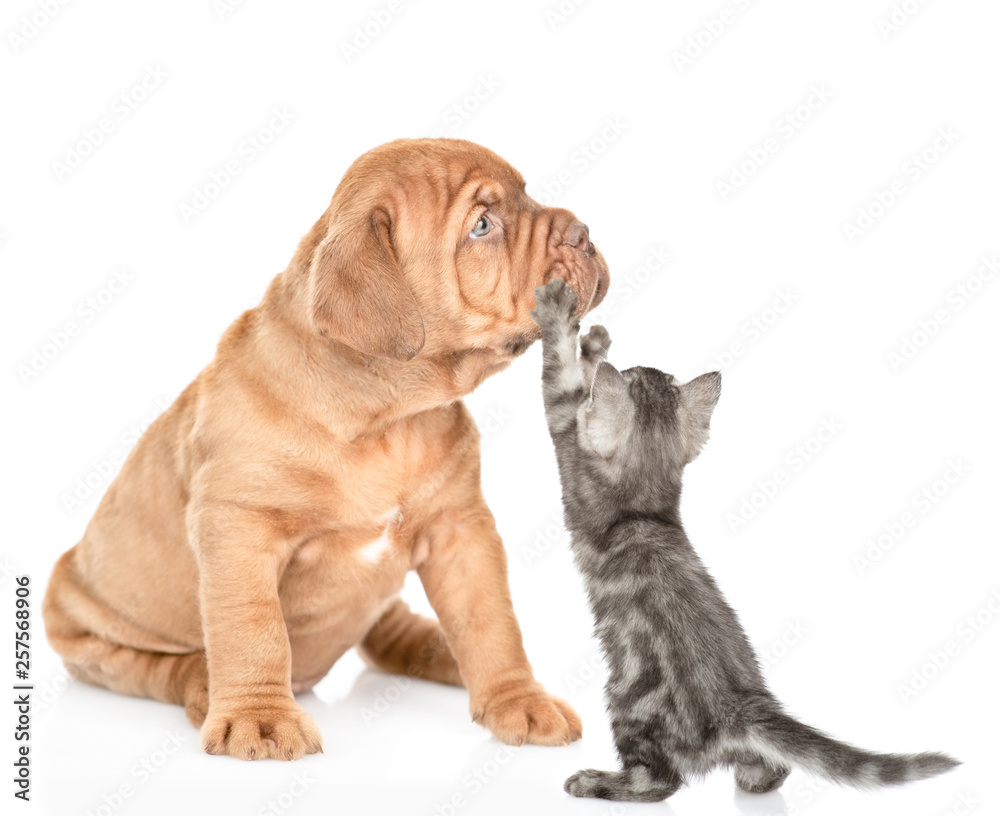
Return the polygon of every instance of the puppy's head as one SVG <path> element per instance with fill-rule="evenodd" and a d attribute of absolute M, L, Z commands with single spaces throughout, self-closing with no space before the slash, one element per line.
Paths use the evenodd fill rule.
<path fill-rule="evenodd" d="M 523 352 L 540 335 L 528 312 L 535 306 L 533 290 L 555 276 L 566 280 L 579 295 L 581 316 L 600 302 L 608 290 L 609 272 L 603 257 L 590 240 L 588 228 L 567 210 L 543 207 L 525 194 L 525 182 L 516 170 L 490 150 L 460 139 L 397 140 L 364 154 L 349 168 L 324 216 L 311 234 L 315 243 L 308 248 L 310 316 L 317 332 L 366 354 L 403 361 L 416 357 L 477 351 L 491 353 L 501 363 Z"/>

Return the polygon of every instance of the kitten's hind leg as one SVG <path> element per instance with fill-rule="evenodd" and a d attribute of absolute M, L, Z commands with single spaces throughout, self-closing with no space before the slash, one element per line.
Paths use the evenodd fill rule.
<path fill-rule="evenodd" d="M 790 768 L 786 766 L 776 767 L 759 758 L 738 761 L 735 766 L 735 778 L 737 786 L 742 790 L 749 793 L 767 793 L 775 790 L 780 787 L 790 773 Z"/>
<path fill-rule="evenodd" d="M 600 362 L 606 360 L 609 348 L 611 344 L 611 339 L 606 329 L 600 325 L 595 325 L 580 339 L 581 363 L 585 387 L 589 387 L 593 381 L 596 369 Z"/>
<path fill-rule="evenodd" d="M 574 796 L 638 802 L 655 802 L 664 800 L 674 793 L 682 784 L 681 776 L 671 767 L 667 769 L 667 773 L 658 773 L 654 776 L 646 766 L 637 765 L 622 771 L 603 771 L 591 769 L 581 771 L 568 778 L 564 784 L 564 790 Z"/>

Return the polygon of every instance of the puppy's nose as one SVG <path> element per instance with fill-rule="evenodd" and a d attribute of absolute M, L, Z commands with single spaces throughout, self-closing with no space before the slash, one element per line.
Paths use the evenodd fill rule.
<path fill-rule="evenodd" d="M 582 222 L 576 221 L 569 226 L 565 234 L 563 243 L 580 251 L 585 255 L 589 255 L 592 249 L 589 236 L 589 228 Z"/>

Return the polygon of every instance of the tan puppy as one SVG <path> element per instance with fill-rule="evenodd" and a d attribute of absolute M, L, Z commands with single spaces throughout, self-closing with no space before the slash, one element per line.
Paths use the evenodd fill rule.
<path fill-rule="evenodd" d="M 505 552 L 480 489 L 479 433 L 460 398 L 507 365 L 541 335 L 530 317 L 534 289 L 557 275 L 579 292 L 581 314 L 598 303 L 608 289 L 608 269 L 583 225 L 567 210 L 544 208 L 526 195 L 523 178 L 502 159 L 480 146 L 457 140 L 400 140 L 366 153 L 347 172 L 324 215 L 303 239 L 288 269 L 274 279 L 259 306 L 243 314 L 222 337 L 214 360 L 140 439 L 102 501 L 81 542 L 58 560 L 43 605 L 48 638 L 76 677 L 117 691 L 184 705 L 206 751 L 244 758 L 294 759 L 321 749 L 320 732 L 292 695 L 318 682 L 345 651 L 356 644 L 369 662 L 384 670 L 468 687 L 473 717 L 506 743 L 565 744 L 582 734 L 577 714 L 533 680 L 507 586 Z M 406 572 L 415 568 L 441 624 L 413 614 L 398 597 Z"/>

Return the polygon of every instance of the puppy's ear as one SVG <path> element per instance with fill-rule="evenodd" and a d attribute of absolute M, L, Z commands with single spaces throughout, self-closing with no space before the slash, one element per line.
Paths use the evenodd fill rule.
<path fill-rule="evenodd" d="M 425 344 L 425 329 L 417 303 L 398 265 L 390 237 L 388 212 L 378 209 L 364 222 L 354 227 L 334 225 L 315 251 L 310 272 L 312 320 L 319 333 L 367 354 L 404 361 L 412 359 Z"/>

